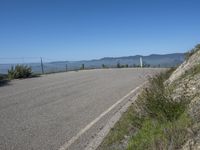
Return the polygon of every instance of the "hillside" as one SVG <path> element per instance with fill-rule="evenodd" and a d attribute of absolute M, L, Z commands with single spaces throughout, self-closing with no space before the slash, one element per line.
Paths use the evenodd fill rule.
<path fill-rule="evenodd" d="M 188 53 L 185 61 L 175 70 L 170 70 L 166 72 L 149 79 L 149 83 L 147 87 L 144 88 L 138 98 L 122 116 L 118 122 L 110 132 L 99 147 L 99 150 L 112 149 L 116 149 L 142 150 L 140 149 L 158 150 L 172 149 L 195 150 L 200 149 L 200 78 L 200 45 L 198 45 Z"/>
<path fill-rule="evenodd" d="M 169 85 L 176 85 L 176 88 L 174 93 L 174 97 L 177 97 L 184 93 L 190 98 L 190 100 L 187 111 L 190 116 L 192 120 L 192 124 L 191 125 L 188 129 L 190 135 L 189 136 L 187 141 L 183 147 L 182 149 L 186 150 L 195 149 L 200 149 L 200 89 L 200 45 L 198 45 L 192 50 L 191 55 L 183 64 L 178 67 L 170 77 L 168 81 Z"/>

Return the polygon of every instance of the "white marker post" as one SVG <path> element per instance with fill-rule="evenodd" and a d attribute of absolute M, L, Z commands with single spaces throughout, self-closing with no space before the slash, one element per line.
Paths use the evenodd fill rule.
<path fill-rule="evenodd" d="M 141 56 L 140 58 L 140 66 L 142 69 L 143 65 L 143 61 Z"/>

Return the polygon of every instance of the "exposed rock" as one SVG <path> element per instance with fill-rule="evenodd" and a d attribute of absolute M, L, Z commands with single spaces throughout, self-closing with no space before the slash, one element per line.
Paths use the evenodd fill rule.
<path fill-rule="evenodd" d="M 192 55 L 189 59 L 183 62 L 173 73 L 169 79 L 168 82 L 171 83 L 178 79 L 179 78 L 187 71 L 193 67 L 198 64 L 200 64 L 200 50 L 198 51 Z"/>
<path fill-rule="evenodd" d="M 189 139 L 183 147 L 182 150 L 200 150 L 200 131 L 197 136 L 190 139 Z"/>
<path fill-rule="evenodd" d="M 184 150 L 200 150 L 200 72 L 196 74 L 193 74 L 189 72 L 188 71 L 195 66 L 199 64 L 200 64 L 200 50 L 198 50 L 187 60 L 175 70 L 168 80 L 167 83 L 171 85 L 175 85 L 174 96 L 173 94 L 174 98 L 175 99 L 181 95 L 185 95 L 185 96 L 189 97 L 190 103 L 188 107 L 188 113 L 191 117 L 193 121 L 193 125 L 191 127 L 191 132 L 187 131 L 190 135 L 190 137 L 187 142 L 186 142 L 182 148 Z M 184 75 L 187 70 L 187 74 L 185 77 Z"/>

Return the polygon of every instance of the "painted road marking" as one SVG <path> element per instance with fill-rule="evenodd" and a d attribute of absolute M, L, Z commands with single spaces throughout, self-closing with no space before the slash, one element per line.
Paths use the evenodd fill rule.
<path fill-rule="evenodd" d="M 74 136 L 72 138 L 59 148 L 59 150 L 66 150 L 77 140 L 88 130 L 96 123 L 107 114 L 114 108 L 119 104 L 125 99 L 128 97 L 144 85 L 145 84 L 142 84 L 131 91 L 126 95 L 119 100 L 105 111 L 99 116 L 94 120 L 87 125 L 86 127 L 81 130 Z"/>

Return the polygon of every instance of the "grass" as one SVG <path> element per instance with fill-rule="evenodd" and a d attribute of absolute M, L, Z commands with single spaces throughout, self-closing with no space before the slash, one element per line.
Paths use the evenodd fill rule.
<path fill-rule="evenodd" d="M 167 86 L 164 84 L 166 80 L 168 77 L 167 73 L 162 73 L 158 75 L 157 75 L 149 80 L 150 85 L 149 87 L 145 89 L 139 97 L 139 104 L 148 115 L 149 117 L 162 121 L 171 121 L 171 122 L 178 119 L 180 116 L 186 109 L 188 102 L 188 98 L 184 95 L 186 94 L 182 94 L 178 99 L 174 100 L 172 95 L 173 91 L 174 88 L 172 87 Z"/>
<path fill-rule="evenodd" d="M 187 79 L 185 78 L 191 79 L 196 75 L 200 74 L 200 64 L 197 64 L 191 68 L 190 69 L 185 71 L 185 73 L 181 75 L 181 77 L 175 80 L 174 83 L 175 84 L 179 84 L 179 82 L 183 79 Z M 186 85 L 187 87 L 187 84 Z"/>
<path fill-rule="evenodd" d="M 181 147 L 186 141 L 188 135 L 187 130 L 191 123 L 191 119 L 190 118 L 187 114 L 183 113 L 178 120 L 171 122 L 165 121 L 167 122 L 161 122 L 157 120 L 153 120 L 152 118 L 148 118 L 142 123 L 142 127 L 136 135 L 132 137 L 130 141 L 129 140 L 128 150 L 133 150 L 131 149 L 138 150 L 142 150 L 147 149 L 151 150 L 156 149 L 180 149 Z"/>
<path fill-rule="evenodd" d="M 200 73 L 200 64 L 198 64 L 196 65 L 190 69 L 185 72 L 185 74 L 183 74 L 182 78 L 186 78 L 184 77 L 191 75 L 189 76 L 193 76 Z"/>
<path fill-rule="evenodd" d="M 188 60 L 189 60 L 190 57 L 198 51 L 200 50 L 200 44 L 197 44 L 193 49 L 185 53 L 185 59 Z"/>
<path fill-rule="evenodd" d="M 189 116 L 186 112 L 189 100 L 184 93 L 178 98 L 175 100 L 173 99 L 172 94 L 174 87 L 168 86 L 164 84 L 174 69 L 171 69 L 166 72 L 153 77 L 149 79 L 149 84 L 148 88 L 144 89 L 138 98 L 136 104 L 131 106 L 123 115 L 119 121 L 110 132 L 105 139 L 99 148 L 100 149 L 115 149 L 119 148 L 126 136 L 130 138 L 127 139 L 128 143 L 127 149 L 130 150 L 157 149 L 179 149 L 186 140 L 188 136 L 187 128 L 189 127 L 192 121 Z M 141 111 L 135 111 L 139 109 Z"/>
<path fill-rule="evenodd" d="M 101 145 L 100 149 L 110 149 L 110 145 L 111 146 L 116 143 L 119 144 L 120 141 L 123 140 L 125 135 L 129 135 L 131 133 L 133 134 L 134 132 L 140 128 L 141 128 L 141 123 L 143 122 L 143 118 L 136 115 L 135 108 L 133 105 L 131 105 L 128 110 L 124 113 L 120 119 L 111 130 Z"/>

